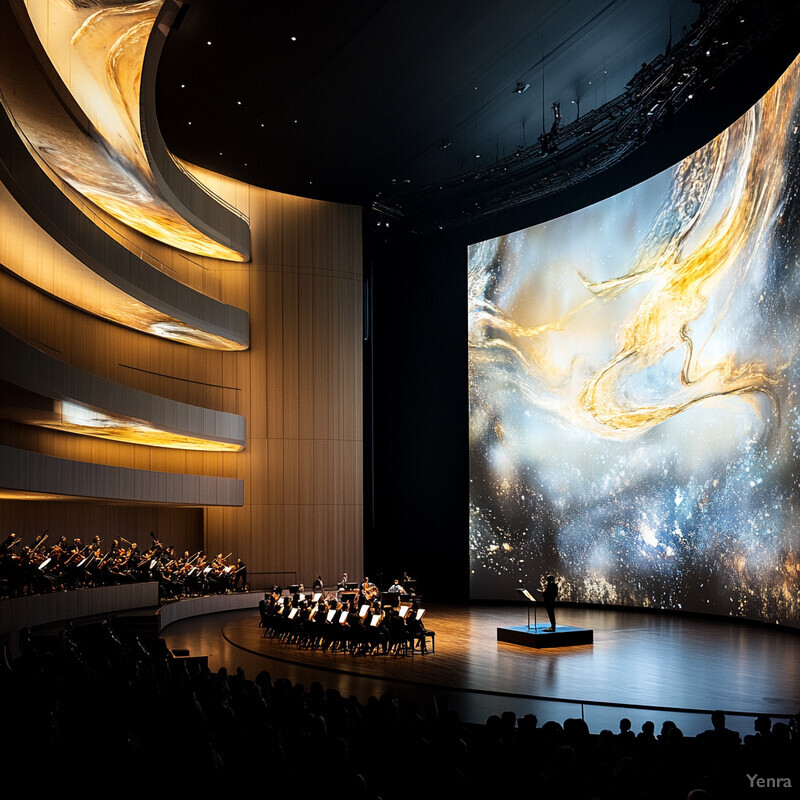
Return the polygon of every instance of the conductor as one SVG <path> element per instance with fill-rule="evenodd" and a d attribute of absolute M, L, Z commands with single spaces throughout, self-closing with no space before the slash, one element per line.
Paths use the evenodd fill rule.
<path fill-rule="evenodd" d="M 546 579 L 546 584 L 542 592 L 544 606 L 552 626 L 544 630 L 550 632 L 556 632 L 555 605 L 555 601 L 558 594 L 558 586 L 553 575 L 549 575 Z"/>

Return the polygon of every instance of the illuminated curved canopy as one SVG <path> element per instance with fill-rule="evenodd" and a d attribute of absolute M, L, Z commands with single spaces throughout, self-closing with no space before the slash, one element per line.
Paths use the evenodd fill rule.
<path fill-rule="evenodd" d="M 245 419 L 238 415 L 193 406 L 133 389 L 68 365 L 19 340 L 0 327 L 0 384 L 5 400 L 0 412 L 4 418 L 31 425 L 101 438 L 175 449 L 237 452 L 245 446 Z"/>
<path fill-rule="evenodd" d="M 32 55 L 6 3 L 0 7 L 0 25 L 3 29 L 3 46 L 0 50 L 0 180 L 8 190 L 0 186 L 0 263 L 30 283 L 65 302 L 110 321 L 171 340 L 213 349 L 240 350 L 249 346 L 249 324 L 246 312 L 205 295 L 203 267 L 176 253 L 169 264 L 160 262 L 126 239 L 124 232 L 113 229 L 107 219 L 54 173 L 28 139 L 10 109 L 12 97 L 17 114 L 30 121 L 44 120 L 57 132 L 52 145 L 70 153 L 77 163 L 91 163 L 81 144 L 90 140 L 77 129 L 73 113 L 58 101 Z"/>
<path fill-rule="evenodd" d="M 100 6 L 61 0 L 25 0 L 24 6 L 44 50 L 66 88 L 91 123 L 88 135 L 74 126 L 66 139 L 64 127 L 56 120 L 36 113 L 23 99 L 6 96 L 11 112 L 40 157 L 70 186 L 102 210 L 127 225 L 167 245 L 199 255 L 236 261 L 249 259 L 247 248 L 234 249 L 231 242 L 216 241 L 209 226 L 200 231 L 177 213 L 159 190 L 142 143 L 139 106 L 142 65 L 149 34 L 164 0 L 135 3 L 105 3 Z"/>

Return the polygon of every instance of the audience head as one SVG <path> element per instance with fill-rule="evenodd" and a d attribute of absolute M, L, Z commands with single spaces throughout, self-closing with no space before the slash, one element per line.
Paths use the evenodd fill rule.
<path fill-rule="evenodd" d="M 771 730 L 771 720 L 769 716 L 763 715 L 756 716 L 754 723 L 754 728 L 758 734 L 764 736 L 770 734 Z"/>
<path fill-rule="evenodd" d="M 719 710 L 712 711 L 711 717 L 712 725 L 715 730 L 721 730 L 725 728 L 725 715 L 723 711 Z"/>

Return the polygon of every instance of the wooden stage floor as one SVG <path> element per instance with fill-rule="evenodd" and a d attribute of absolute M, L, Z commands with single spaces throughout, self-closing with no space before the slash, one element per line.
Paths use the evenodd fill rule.
<path fill-rule="evenodd" d="M 707 714 L 680 713 L 680 709 L 724 710 L 728 712 L 791 714 L 800 710 L 800 636 L 797 632 L 721 619 L 697 619 L 665 614 L 597 609 L 559 609 L 558 624 L 594 629 L 594 645 L 536 650 L 496 641 L 498 626 L 526 624 L 526 610 L 522 606 L 428 606 L 425 625 L 436 632 L 436 654 L 403 658 L 381 656 L 363 657 L 304 650 L 262 637 L 257 611 L 228 612 L 169 625 L 163 635 L 169 647 L 186 647 L 194 655 L 208 655 L 211 668 L 242 666 L 251 679 L 261 670 L 308 685 L 315 680 L 365 701 L 370 695 L 391 692 L 419 703 L 423 714 L 452 707 L 468 722 L 484 722 L 489 715 L 512 709 L 519 715 L 534 712 L 541 722 L 583 715 L 593 733 L 607 727 L 615 730 L 622 715 L 631 719 L 636 731 L 647 718 L 659 724 L 670 718 L 689 736 L 711 727 Z M 729 727 L 752 733 L 752 717 L 729 717 Z M 669 710 L 625 709 L 624 704 L 662 707 Z M 566 699 L 611 704 L 602 706 L 567 704 Z"/>

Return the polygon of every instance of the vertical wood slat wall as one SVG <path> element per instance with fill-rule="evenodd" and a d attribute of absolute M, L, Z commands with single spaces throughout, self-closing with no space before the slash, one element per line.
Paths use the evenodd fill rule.
<path fill-rule="evenodd" d="M 247 448 L 241 453 L 199 453 L 104 441 L 0 421 L 0 443 L 73 460 L 144 469 L 239 478 L 245 482 L 245 500 L 242 508 L 207 509 L 201 517 L 189 511 L 175 512 L 88 502 L 0 501 L 0 526 L 31 536 L 46 526 L 58 535 L 89 537 L 97 533 L 109 538 L 119 526 L 144 543 L 155 523 L 161 540 L 183 547 L 204 546 L 208 552 L 231 552 L 245 559 L 254 582 L 262 586 L 275 573 L 290 573 L 308 584 L 318 570 L 332 583 L 343 569 L 355 575 L 362 571 L 361 209 L 282 195 L 203 173 L 213 190 L 251 216 L 253 260 L 245 265 L 198 258 L 206 285 L 220 287 L 215 298 L 249 311 L 251 348 L 243 352 L 217 352 L 173 343 L 117 326 L 69 307 L 0 271 L 0 321 L 20 338 L 71 364 L 138 389 L 196 405 L 244 415 L 247 420 Z M 39 259 L 57 271 L 63 251 L 3 194 L 0 264 L 16 258 Z M 171 257 L 171 250 L 127 229 L 124 234 L 166 263 Z"/>
<path fill-rule="evenodd" d="M 250 214 L 252 241 L 247 297 L 225 300 L 245 307 L 250 313 L 251 349 L 232 361 L 237 365 L 239 385 L 248 387 L 238 412 L 248 419 L 248 447 L 236 456 L 237 476 L 245 480 L 245 507 L 206 510 L 207 543 L 209 551 L 249 553 L 248 570 L 255 580 L 268 585 L 277 574 L 294 574 L 308 585 L 318 571 L 332 583 L 344 569 L 354 575 L 363 571 L 362 538 L 362 278 L 360 209 L 277 194 L 225 181 L 202 172 L 203 180 L 225 199 L 242 207 L 241 190 L 249 194 L 243 209 Z"/>

